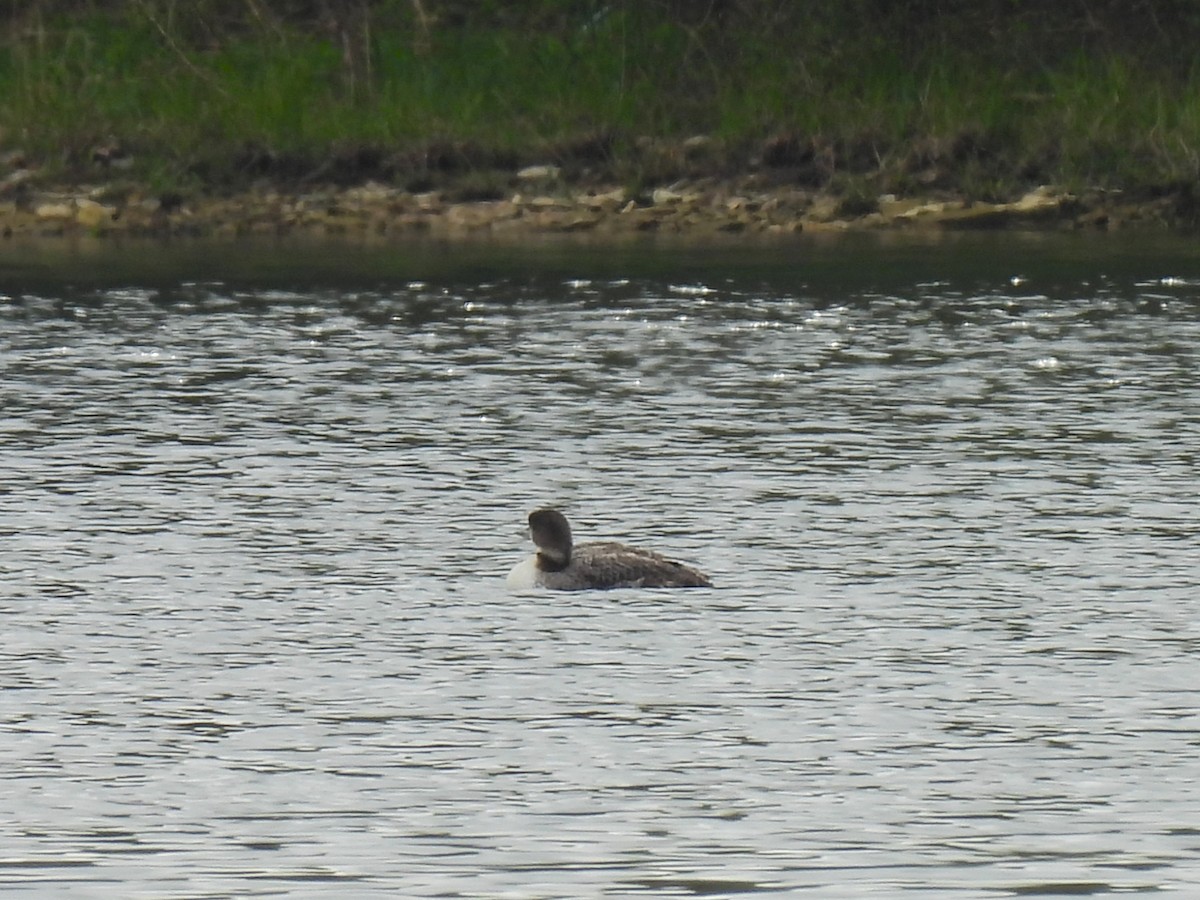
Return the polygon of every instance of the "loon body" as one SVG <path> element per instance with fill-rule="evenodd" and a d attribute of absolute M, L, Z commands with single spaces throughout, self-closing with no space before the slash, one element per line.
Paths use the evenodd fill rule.
<path fill-rule="evenodd" d="M 553 509 L 538 509 L 529 515 L 530 534 L 538 550 L 534 556 L 518 564 L 508 575 L 507 584 L 513 591 L 538 587 L 553 590 L 575 590 L 644 587 L 652 588 L 711 587 L 711 582 L 702 572 L 650 551 L 614 542 L 597 542 L 574 545 L 569 523 L 562 513 Z"/>

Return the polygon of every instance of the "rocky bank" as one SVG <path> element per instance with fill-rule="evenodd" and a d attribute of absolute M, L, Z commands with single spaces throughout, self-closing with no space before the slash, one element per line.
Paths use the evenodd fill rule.
<path fill-rule="evenodd" d="M 246 235 L 368 236 L 499 239 L 537 234 L 577 234 L 608 240 L 651 233 L 701 238 L 725 235 L 768 236 L 878 229 L 1110 229 L 1132 225 L 1172 226 L 1172 200 L 1129 202 L 1106 192 L 1080 197 L 1051 186 L 1040 186 L 1010 202 L 985 203 L 952 196 L 903 197 L 890 194 L 853 202 L 824 191 L 763 182 L 751 174 L 743 178 L 695 178 L 638 193 L 619 186 L 573 186 L 555 166 L 540 164 L 513 173 L 503 197 L 483 200 L 454 199 L 452 190 L 413 192 L 374 181 L 351 187 L 310 187 L 296 189 L 262 186 L 232 195 L 186 197 L 106 184 L 36 189 L 18 170 L 0 183 L 0 233 L 5 237 L 133 236 L 146 237 L 234 237 Z"/>

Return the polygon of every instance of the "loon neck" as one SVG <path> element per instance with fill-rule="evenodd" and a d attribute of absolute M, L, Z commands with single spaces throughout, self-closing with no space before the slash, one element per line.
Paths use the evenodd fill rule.
<path fill-rule="evenodd" d="M 569 554 L 562 554 L 558 551 L 549 551 L 543 548 L 536 553 L 537 558 L 538 568 L 544 571 L 554 572 L 558 572 L 566 569 L 570 561 Z"/>

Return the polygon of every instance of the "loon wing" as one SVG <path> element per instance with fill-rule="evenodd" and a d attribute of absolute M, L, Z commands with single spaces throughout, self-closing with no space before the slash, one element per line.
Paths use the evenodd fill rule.
<path fill-rule="evenodd" d="M 572 563 L 592 586 L 609 588 L 622 587 L 712 587 L 710 580 L 700 571 L 650 551 L 614 542 L 596 542 L 578 545 L 572 553 Z"/>

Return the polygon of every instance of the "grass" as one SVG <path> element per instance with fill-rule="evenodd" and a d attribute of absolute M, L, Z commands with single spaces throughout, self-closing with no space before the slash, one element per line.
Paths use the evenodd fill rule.
<path fill-rule="evenodd" d="M 552 158 L 599 175 L 647 184 L 677 176 L 689 167 L 660 147 L 701 133 L 715 138 L 722 151 L 704 164 L 728 172 L 745 169 L 770 140 L 793 149 L 776 160 L 783 178 L 808 165 L 807 179 L 860 193 L 945 188 L 983 197 L 1011 194 L 1040 182 L 1147 191 L 1200 178 L 1200 77 L 1196 70 L 1167 70 L 1133 53 L 1013 59 L 935 45 L 921 53 L 895 48 L 875 35 L 820 31 L 807 35 L 752 32 L 715 37 L 644 14 L 635 5 L 569 29 L 442 28 L 419 48 L 410 31 L 383 28 L 372 33 L 370 83 L 350 93 L 340 52 L 328 35 L 298 30 L 232 30 L 218 41 L 191 42 L 163 30 L 162 22 L 132 13 L 67 17 L 42 23 L 34 34 L 14 28 L 0 46 L 0 148 L 20 150 L 41 164 L 48 177 L 95 178 L 105 174 L 94 153 L 101 145 L 118 145 L 132 156 L 134 176 L 158 185 L 235 186 L 257 177 L 304 177 L 313 173 L 418 181 L 434 170 L 483 170 Z M 661 139 L 657 158 L 647 151 L 644 137 Z M 330 169 L 329 159 L 356 160 Z"/>

